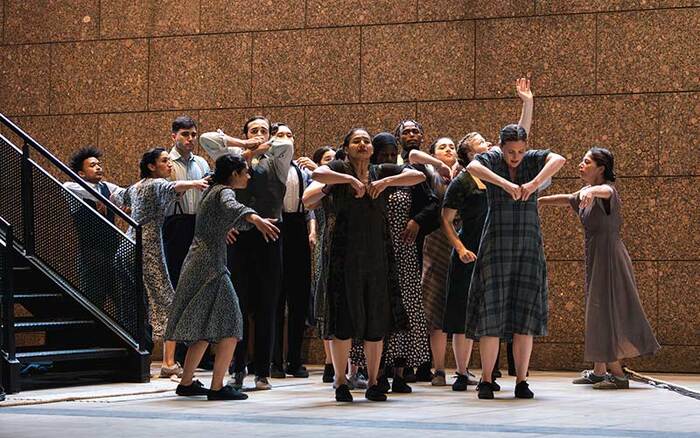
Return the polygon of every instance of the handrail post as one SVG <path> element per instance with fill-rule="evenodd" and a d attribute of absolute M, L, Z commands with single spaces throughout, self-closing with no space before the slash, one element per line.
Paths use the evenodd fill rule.
<path fill-rule="evenodd" d="M 3 323 L 3 349 L 7 351 L 9 361 L 14 361 L 16 358 L 16 349 L 14 329 L 14 296 L 12 276 L 13 259 L 12 255 L 13 251 L 13 231 L 12 226 L 5 226 L 5 255 L 3 265 L 0 267 L 3 271 L 2 297 L 3 302 L 2 309 L 3 313 L 2 317 Z"/>
<path fill-rule="evenodd" d="M 30 162 L 30 152 L 31 146 L 26 140 L 23 144 L 23 148 L 21 172 L 21 189 L 22 211 L 22 216 L 24 235 L 24 243 L 25 255 L 32 257 L 35 253 L 34 210 L 33 199 L 33 181 L 32 166 Z"/>
<path fill-rule="evenodd" d="M 142 258 L 143 251 L 142 236 L 142 227 L 139 225 L 135 227 L 135 274 L 135 278 L 137 309 L 137 333 L 140 350 L 146 350 L 146 295 L 143 281 Z"/>

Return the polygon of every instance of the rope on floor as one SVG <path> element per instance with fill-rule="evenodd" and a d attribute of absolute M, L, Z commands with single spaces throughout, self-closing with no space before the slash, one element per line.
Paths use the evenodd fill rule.
<path fill-rule="evenodd" d="M 645 383 L 658 388 L 669 390 L 688 397 L 700 400 L 700 392 L 695 391 L 685 387 L 641 374 L 625 366 L 623 369 L 631 379 L 640 382 Z"/>

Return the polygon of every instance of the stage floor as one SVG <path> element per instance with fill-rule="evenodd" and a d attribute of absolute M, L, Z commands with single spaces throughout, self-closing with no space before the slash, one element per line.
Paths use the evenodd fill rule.
<path fill-rule="evenodd" d="M 363 391 L 354 391 L 355 402 L 351 404 L 336 403 L 330 384 L 321 383 L 321 368 L 310 367 L 311 377 L 307 379 L 272 379 L 273 389 L 269 391 L 249 391 L 249 400 L 232 402 L 209 402 L 204 399 L 176 397 L 174 393 L 175 382 L 155 378 L 150 384 L 116 384 L 24 392 L 8 396 L 7 401 L 0 404 L 0 437 L 107 437 L 264 436 L 321 436 L 346 437 L 381 436 L 406 438 L 433 435 L 446 437 L 471 435 L 481 437 L 650 437 L 659 436 L 682 437 L 700 437 L 700 401 L 666 390 L 635 382 L 629 390 L 601 391 L 569 383 L 577 374 L 570 372 L 532 372 L 529 381 L 536 398 L 532 400 L 513 399 L 514 378 L 499 379 L 502 389 L 495 400 L 478 400 L 472 386 L 467 392 L 453 392 L 450 387 L 433 387 L 428 383 L 412 384 L 413 394 L 390 395 L 387 403 L 366 402 Z M 657 378 L 700 392 L 700 375 L 652 374 Z M 198 373 L 199 379 L 208 384 L 210 373 Z M 245 384 L 254 384 L 249 376 Z"/>

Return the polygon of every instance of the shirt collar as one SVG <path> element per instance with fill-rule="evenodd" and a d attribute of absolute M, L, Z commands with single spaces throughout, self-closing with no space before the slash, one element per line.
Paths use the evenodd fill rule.
<path fill-rule="evenodd" d="M 184 161 L 181 155 L 177 149 L 174 145 L 170 151 L 169 156 L 172 161 Z M 189 161 L 194 161 L 194 154 L 190 154 L 190 157 Z"/>

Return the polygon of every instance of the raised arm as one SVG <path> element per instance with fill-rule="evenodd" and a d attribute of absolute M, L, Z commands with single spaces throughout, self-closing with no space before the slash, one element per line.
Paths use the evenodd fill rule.
<path fill-rule="evenodd" d="M 201 135 L 199 141 L 202 146 L 210 157 L 215 160 L 226 153 L 231 153 L 242 154 L 245 149 L 251 149 L 256 147 L 263 143 L 262 138 L 255 138 L 243 140 L 226 135 L 223 131 L 219 130 L 214 132 L 208 132 Z"/>
<path fill-rule="evenodd" d="M 516 80 L 516 92 L 522 102 L 521 116 L 518 125 L 524 128 L 529 137 L 533 114 L 534 102 L 533 95 L 530 88 L 530 80 L 526 78 L 521 78 Z"/>
<path fill-rule="evenodd" d="M 521 187 L 513 183 L 498 175 L 476 160 L 472 160 L 469 164 L 466 169 L 470 174 L 483 181 L 489 182 L 502 188 L 511 195 L 514 200 L 520 199 Z"/>
<path fill-rule="evenodd" d="M 535 193 L 541 185 L 559 171 L 566 162 L 565 158 L 555 153 L 549 153 L 546 158 L 544 166 L 537 176 L 531 181 L 522 185 L 521 188 L 521 199 L 525 201 L 529 198 L 531 194 Z"/>

